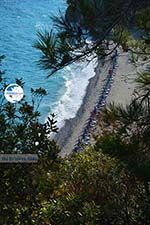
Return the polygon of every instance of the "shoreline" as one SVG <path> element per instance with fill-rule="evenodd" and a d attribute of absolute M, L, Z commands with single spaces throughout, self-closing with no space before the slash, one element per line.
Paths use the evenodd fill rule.
<path fill-rule="evenodd" d="M 95 76 L 89 79 L 89 83 L 86 89 L 86 92 L 82 104 L 78 110 L 76 115 L 74 118 L 66 120 L 64 125 L 59 131 L 55 138 L 58 144 L 61 148 L 60 156 L 64 157 L 68 155 L 72 152 L 73 148 L 81 134 L 84 128 L 87 121 L 90 117 L 91 113 L 93 110 L 98 100 L 101 93 L 107 77 L 109 68 L 110 68 L 111 62 L 109 59 L 102 68 L 100 61 L 95 69 Z M 136 84 L 133 82 L 136 77 L 136 70 L 134 66 L 129 62 L 128 53 L 120 53 L 118 59 L 117 65 L 115 71 L 116 75 L 114 76 L 114 80 L 109 94 L 106 100 L 106 104 L 113 102 L 116 104 L 122 104 L 124 107 L 131 100 Z"/>
<path fill-rule="evenodd" d="M 95 76 L 89 79 L 89 82 L 87 88 L 86 86 L 86 91 L 81 105 L 77 112 L 75 117 L 64 121 L 64 126 L 60 129 L 58 134 L 54 138 L 57 142 L 60 147 L 61 147 L 61 151 L 60 155 L 63 156 L 70 154 L 76 141 L 81 133 L 86 122 L 89 118 L 92 111 L 97 101 L 98 101 L 99 95 L 103 87 L 103 85 L 105 78 L 106 78 L 108 69 L 110 65 L 110 62 L 107 62 L 102 68 L 100 62 L 98 62 L 98 64 L 94 70 L 95 70 Z"/>

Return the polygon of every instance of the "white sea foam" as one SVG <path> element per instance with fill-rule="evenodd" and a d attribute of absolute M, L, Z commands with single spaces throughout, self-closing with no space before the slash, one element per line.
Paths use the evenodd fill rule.
<path fill-rule="evenodd" d="M 65 81 L 65 90 L 64 95 L 61 96 L 58 102 L 55 103 L 52 107 L 53 111 L 57 116 L 57 125 L 59 128 L 63 126 L 65 120 L 67 119 L 74 118 L 78 110 L 82 103 L 83 99 L 85 95 L 87 86 L 91 77 L 95 76 L 95 74 L 94 70 L 96 66 L 96 60 L 94 60 L 89 63 L 83 63 L 77 64 L 71 67 L 68 66 L 65 70 L 64 73 L 63 77 Z"/>

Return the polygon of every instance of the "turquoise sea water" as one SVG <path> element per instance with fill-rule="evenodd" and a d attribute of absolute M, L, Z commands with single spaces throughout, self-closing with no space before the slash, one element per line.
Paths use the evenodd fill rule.
<path fill-rule="evenodd" d="M 44 120 L 50 112 L 56 113 L 59 121 L 61 124 L 64 119 L 74 117 L 77 110 L 81 104 L 89 78 L 93 76 L 93 67 L 90 63 L 87 67 L 85 64 L 81 65 L 75 65 L 57 73 L 57 74 L 48 79 L 46 77 L 46 71 L 40 70 L 36 63 L 39 58 L 39 52 L 32 47 L 36 39 L 36 33 L 38 30 L 51 29 L 53 25 L 49 17 L 53 14 L 58 14 L 59 10 L 65 10 L 66 5 L 65 0 L 0 0 L 0 54 L 4 54 L 6 58 L 3 64 L 3 68 L 7 71 L 5 77 L 7 77 L 10 83 L 14 83 L 15 78 L 23 78 L 25 83 L 24 92 L 29 100 L 30 94 L 30 87 L 35 88 L 42 87 L 46 89 L 48 93 L 41 105 L 40 109 L 41 113 L 41 119 Z"/>

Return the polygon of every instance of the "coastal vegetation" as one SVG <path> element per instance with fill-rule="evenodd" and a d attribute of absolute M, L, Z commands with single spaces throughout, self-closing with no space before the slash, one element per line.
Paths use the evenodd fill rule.
<path fill-rule="evenodd" d="M 31 224 L 37 224 L 40 217 L 39 211 L 41 207 L 42 202 L 50 196 L 53 190 L 53 182 L 50 175 L 59 168 L 59 159 L 58 154 L 60 150 L 54 141 L 50 141 L 48 137 L 52 131 L 56 132 L 57 130 L 55 119 L 53 114 L 50 119 L 49 117 L 48 123 L 42 124 L 39 121 L 40 114 L 37 110 L 40 103 L 46 92 L 41 88 L 35 90 L 31 89 L 31 103 L 26 102 L 25 98 L 15 105 L 7 102 L 3 94 L 4 90 L 7 85 L 7 81 L 4 77 L 5 72 L 1 70 L 0 73 L 0 154 L 37 154 L 39 158 L 38 163 L 0 163 L 0 176 L 1 180 L 0 185 L 0 224 L 4 225 L 7 224 L 11 224 L 15 225 L 24 224 L 28 225 Z M 23 81 L 17 79 L 16 82 L 18 85 L 23 86 Z M 0 61 L 5 57 L 1 56 Z"/>
<path fill-rule="evenodd" d="M 138 76 L 135 95 L 131 102 L 125 107 L 113 103 L 97 115 L 97 133 L 93 135 L 95 139 L 95 144 L 84 148 L 82 152 L 73 153 L 68 157 L 63 158 L 59 157 L 60 150 L 56 142 L 49 138 L 52 132 L 58 132 L 54 115 L 52 114 L 45 124 L 40 123 L 38 108 L 42 99 L 46 94 L 45 90 L 41 88 L 35 90 L 31 89 L 31 101 L 27 102 L 25 98 L 18 104 L 10 104 L 4 99 L 3 92 L 7 84 L 2 69 L 0 73 L 0 86 L 1 90 L 0 101 L 0 153 L 36 153 L 39 158 L 38 164 L 0 164 L 0 175 L 1 179 L 0 190 L 0 224 L 5 225 L 80 225 L 150 225 L 150 219 L 150 120 L 150 73 L 148 65 L 150 58 L 150 9 L 149 2 L 143 0 L 129 1 L 109 0 L 105 1 L 95 0 L 68 0 L 66 14 L 52 19 L 57 28 L 57 33 L 47 31 L 43 33 L 38 33 L 38 40 L 35 47 L 41 51 L 41 58 L 39 64 L 48 71 L 49 76 L 68 65 L 81 60 L 89 60 L 89 55 L 101 59 L 106 59 L 118 46 L 122 46 L 123 51 L 129 51 L 131 62 L 142 71 Z M 23 87 L 23 80 L 15 80 L 19 85 Z"/>
<path fill-rule="evenodd" d="M 84 60 L 88 60 L 90 54 L 91 58 L 98 57 L 99 59 L 104 58 L 111 54 L 117 47 L 121 45 L 125 52 L 129 47 L 128 39 L 140 40 L 147 44 L 149 43 L 149 36 L 150 4 L 148 0 L 110 0 L 106 1 L 98 0 L 71 0 L 67 0 L 68 7 L 65 14 L 60 12 L 60 15 L 52 18 L 54 23 L 55 29 L 38 32 L 38 40 L 35 44 L 35 46 L 41 53 L 41 57 L 39 61 L 39 64 L 43 69 L 48 71 L 48 77 L 57 71 L 72 63 Z M 114 45 L 110 42 L 114 40 Z"/>

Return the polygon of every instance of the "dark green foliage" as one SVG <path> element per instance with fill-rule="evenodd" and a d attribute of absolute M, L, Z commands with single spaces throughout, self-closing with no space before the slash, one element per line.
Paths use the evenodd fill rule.
<path fill-rule="evenodd" d="M 5 100 L 3 94 L 4 88 L 7 84 L 1 76 L 0 115 L 0 153 L 7 154 L 17 153 L 18 154 L 37 154 L 39 158 L 37 163 L 0 163 L 0 176 L 1 180 L 0 189 L 0 224 L 4 225 L 43 224 L 40 214 L 40 210 L 42 202 L 50 198 L 54 188 L 53 183 L 49 177 L 58 169 L 59 161 L 58 152 L 59 154 L 59 149 L 55 142 L 49 139 L 50 134 L 57 131 L 55 116 L 52 114 L 47 123 L 43 124 L 39 122 L 39 112 L 36 110 L 40 103 L 42 98 L 46 93 L 44 89 L 40 88 L 36 90 L 31 89 L 33 104 L 30 104 L 23 99 L 20 103 L 14 104 L 9 103 Z M 23 86 L 22 80 L 15 80 L 19 85 Z M 3 74 L 2 70 L 0 74 Z"/>
<path fill-rule="evenodd" d="M 145 194 L 143 190 L 143 185 L 133 176 L 124 169 L 120 169 L 118 166 L 118 161 L 110 158 L 95 149 L 91 148 L 81 153 L 75 154 L 69 159 L 66 159 L 62 165 L 58 175 L 62 179 L 62 183 L 57 190 L 52 201 L 46 203 L 42 211 L 43 213 L 43 217 L 50 223 L 54 225 L 60 224 L 61 225 L 76 225 L 80 224 L 87 225 L 95 225 L 99 224 L 108 225 L 115 225 L 133 224 L 140 225 L 144 224 L 143 215 L 143 207 L 145 200 Z"/>
<path fill-rule="evenodd" d="M 51 30 L 53 31 L 38 32 L 38 40 L 34 46 L 42 53 L 38 64 L 44 69 L 48 70 L 48 76 L 49 76 L 68 65 L 81 60 L 86 60 L 89 56 L 94 57 L 104 58 L 112 53 L 118 45 L 122 45 L 124 51 L 128 51 L 129 47 L 127 40 L 133 36 L 138 32 L 139 39 L 149 40 L 149 17 L 148 15 L 150 3 L 148 0 L 110 0 L 76 0 L 67 1 L 68 6 L 65 14 L 60 13 L 60 15 L 52 18 L 57 31 Z M 110 40 L 114 40 L 114 46 L 110 45 Z M 143 34 L 143 28 L 145 33 Z M 145 12 L 144 17 L 143 12 Z"/>
<path fill-rule="evenodd" d="M 138 84 L 137 92 L 140 94 L 133 99 L 131 103 L 125 107 L 112 105 L 104 110 L 104 121 L 106 121 L 108 126 L 110 125 L 115 128 L 106 136 L 99 140 L 100 147 L 101 145 L 104 152 L 105 151 L 112 156 L 115 156 L 120 159 L 122 163 L 128 167 L 138 176 L 143 180 L 150 181 L 150 156 L 149 152 L 150 142 L 149 136 L 150 132 L 150 119 L 149 115 L 150 109 L 149 101 L 150 97 L 150 90 L 149 92 L 150 85 L 149 80 L 150 82 L 150 73 L 148 72 L 140 75 L 137 80 Z"/>
<path fill-rule="evenodd" d="M 144 209 L 143 213 L 144 221 L 143 223 L 148 225 L 150 222 L 150 185 L 150 140 L 150 106 L 149 102 L 150 98 L 150 73 L 148 72 L 142 74 L 138 76 L 140 77 L 136 80 L 138 83 L 136 93 L 138 93 L 131 103 L 125 107 L 120 106 L 116 106 L 112 104 L 104 110 L 103 119 L 105 125 L 105 129 L 109 132 L 104 132 L 103 136 L 97 140 L 97 143 L 95 147 L 97 151 L 101 149 L 103 153 L 117 160 L 120 168 L 124 168 L 132 174 L 137 177 L 138 180 L 143 183 L 146 196 L 144 204 Z"/>

